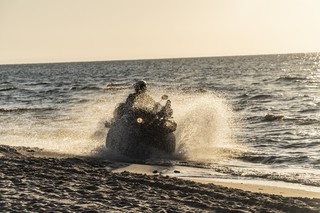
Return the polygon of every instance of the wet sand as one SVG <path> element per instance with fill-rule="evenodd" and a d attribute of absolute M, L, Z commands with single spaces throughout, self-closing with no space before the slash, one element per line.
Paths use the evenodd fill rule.
<path fill-rule="evenodd" d="M 306 188 L 295 186 L 299 184 L 285 184 L 278 181 L 260 181 L 240 179 L 216 178 L 195 177 L 182 175 L 188 171 L 189 167 L 175 166 L 168 168 L 168 167 L 149 165 L 132 164 L 127 166 L 126 166 L 113 170 L 113 172 L 118 172 L 118 173 L 127 171 L 133 173 L 153 175 L 158 174 L 171 176 L 178 177 L 185 180 L 189 180 L 201 183 L 208 184 L 213 184 L 222 186 L 230 188 L 239 189 L 252 192 L 265 193 L 275 195 L 281 195 L 287 197 L 297 197 L 316 198 L 320 198 L 320 187 L 304 187 Z"/>
<path fill-rule="evenodd" d="M 206 184 L 167 176 L 155 171 L 153 167 L 146 167 L 145 174 L 138 174 L 138 165 L 135 169 L 137 173 L 122 171 L 127 169 L 129 164 L 116 163 L 98 159 L 50 155 L 38 149 L 0 146 L 0 211 L 17 212 L 29 211 L 38 212 L 58 211 L 69 212 L 177 212 L 320 212 L 320 199 L 315 199 L 299 197 L 286 197 L 272 194 L 258 193 L 220 186 L 215 184 Z"/>

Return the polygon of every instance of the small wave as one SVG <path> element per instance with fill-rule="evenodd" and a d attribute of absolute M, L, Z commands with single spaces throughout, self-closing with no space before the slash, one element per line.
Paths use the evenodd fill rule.
<path fill-rule="evenodd" d="M 100 90 L 103 88 L 96 86 L 85 86 L 80 89 L 85 90 L 92 90 L 97 91 L 95 90 Z"/>
<path fill-rule="evenodd" d="M 27 86 L 39 86 L 43 85 L 44 86 L 51 85 L 51 83 L 47 82 L 33 82 L 25 84 Z"/>
<path fill-rule="evenodd" d="M 289 122 L 292 122 L 298 125 L 310 125 L 317 124 L 319 123 L 319 119 L 315 118 L 303 117 L 300 116 L 296 117 L 286 117 L 282 120 Z"/>
<path fill-rule="evenodd" d="M 296 143 L 291 143 L 284 146 L 282 147 L 285 149 L 294 149 L 309 148 L 317 148 L 320 144 L 320 142 L 309 142 L 311 143 L 302 142 L 298 143 L 300 142 Z M 292 154 L 298 154 L 300 155 L 304 153 L 301 153 L 289 152 Z"/>
<path fill-rule="evenodd" d="M 2 87 L 4 88 L 0 88 L 0 91 L 6 91 L 15 90 L 18 88 L 14 87 Z"/>
<path fill-rule="evenodd" d="M 100 90 L 103 88 L 96 86 L 73 86 L 69 89 L 71 90 L 75 90 L 79 91 L 86 90 L 90 90 L 95 91 Z"/>
<path fill-rule="evenodd" d="M 0 112 L 3 113 L 13 113 L 15 112 L 20 113 L 29 112 L 44 111 L 50 111 L 55 109 L 53 108 L 0 108 Z"/>
<path fill-rule="evenodd" d="M 310 159 L 310 157 L 299 152 L 300 153 L 296 153 L 296 155 L 292 155 L 295 153 L 291 153 L 292 156 L 276 155 L 272 155 L 268 154 L 268 155 L 253 153 L 248 153 L 238 158 L 241 159 L 243 161 L 253 163 L 259 163 L 267 165 L 278 165 L 282 164 L 286 165 L 295 164 L 301 164 L 308 163 Z"/>
<path fill-rule="evenodd" d="M 104 89 L 106 90 L 110 90 L 114 91 L 123 90 L 127 89 L 131 87 L 132 86 L 125 83 L 111 83 L 107 85 Z"/>
<path fill-rule="evenodd" d="M 267 114 L 268 115 L 264 116 L 263 121 L 272 121 L 283 120 L 284 118 L 284 116 L 283 115 L 279 115 Z"/>
<path fill-rule="evenodd" d="M 73 86 L 69 89 L 71 90 L 75 90 L 79 91 L 86 90 L 96 91 L 103 90 L 115 90 L 113 91 L 124 90 L 130 88 L 130 85 L 124 84 L 109 84 L 106 86 L 77 86 Z"/>
<path fill-rule="evenodd" d="M 317 160 L 313 161 L 315 162 L 311 162 L 311 163 L 315 169 L 320 169 L 320 159 Z"/>
<path fill-rule="evenodd" d="M 316 113 L 320 110 L 318 108 L 314 108 L 312 109 L 308 109 L 300 110 L 299 113 Z"/>
<path fill-rule="evenodd" d="M 302 125 L 307 125 L 318 124 L 319 122 L 319 120 L 318 119 L 306 118 L 304 119 L 299 119 L 297 120 L 297 124 Z"/>
<path fill-rule="evenodd" d="M 275 81 L 283 81 L 298 82 L 307 80 L 309 79 L 305 77 L 289 76 L 282 76 Z"/>
<path fill-rule="evenodd" d="M 115 91 L 124 90 L 129 88 L 129 86 L 125 86 L 110 84 L 109 83 L 106 87 L 92 86 L 73 86 L 69 89 L 72 90 L 80 91 L 87 90 L 95 91 L 104 90 L 110 90 Z"/>
<path fill-rule="evenodd" d="M 271 99 L 274 97 L 271 95 L 266 95 L 262 94 L 264 95 L 256 95 L 250 98 L 250 100 L 260 100 Z"/>
<path fill-rule="evenodd" d="M 201 88 L 197 89 L 190 87 L 184 87 L 186 88 L 181 88 L 182 91 L 186 94 L 192 94 L 190 95 L 195 94 L 201 94 L 208 93 L 208 90 Z"/>

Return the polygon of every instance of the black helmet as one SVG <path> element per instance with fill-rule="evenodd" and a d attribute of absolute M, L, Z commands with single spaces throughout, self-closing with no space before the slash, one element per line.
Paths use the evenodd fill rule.
<path fill-rule="evenodd" d="M 139 81 L 134 84 L 134 88 L 136 92 L 138 92 L 145 91 L 147 88 L 146 82 L 142 80 Z"/>

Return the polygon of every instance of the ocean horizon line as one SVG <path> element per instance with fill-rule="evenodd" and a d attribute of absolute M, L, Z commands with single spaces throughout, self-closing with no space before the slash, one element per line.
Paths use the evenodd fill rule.
<path fill-rule="evenodd" d="M 184 56 L 180 57 L 176 57 L 150 58 L 144 58 L 138 59 L 140 58 L 134 59 L 115 59 L 97 60 L 93 60 L 65 61 L 58 61 L 38 62 L 32 62 L 12 63 L 3 63 L 3 65 L 0 61 L 0 66 L 21 65 L 31 65 L 52 64 L 64 64 L 85 63 L 89 63 L 110 62 L 119 62 L 140 61 L 153 61 L 158 60 L 156 61 L 164 60 L 168 60 L 187 59 L 216 58 L 240 57 L 261 56 L 283 55 L 288 55 L 309 54 L 320 54 L 320 50 L 319 52 L 302 52 L 282 53 L 264 53 L 258 54 L 228 55 L 207 56 L 192 56 L 188 57 L 188 56 L 184 57 Z"/>

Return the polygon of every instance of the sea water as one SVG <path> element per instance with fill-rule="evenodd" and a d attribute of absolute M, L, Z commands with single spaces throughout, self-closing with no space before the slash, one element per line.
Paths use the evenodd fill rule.
<path fill-rule="evenodd" d="M 202 168 L 236 177 L 249 177 L 278 180 L 316 186 L 320 186 L 320 131 L 319 127 L 320 117 L 320 55 L 316 53 L 306 54 L 272 55 L 152 60 L 93 62 L 12 65 L 0 65 L 0 144 L 15 146 L 37 147 L 56 152 L 78 155 L 97 155 L 105 151 L 104 155 L 113 154 L 104 148 L 108 129 L 104 125 L 106 121 L 111 119 L 116 105 L 124 101 L 129 93 L 133 92 L 132 85 L 135 81 L 142 79 L 147 81 L 150 95 L 157 101 L 161 102 L 161 95 L 167 94 L 172 102 L 173 116 L 178 125 L 176 133 L 177 145 L 176 153 L 165 160 L 175 165 Z M 160 159 L 152 159 L 150 163 L 161 163 Z"/>

